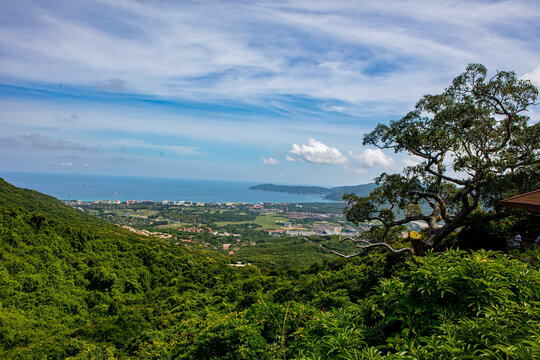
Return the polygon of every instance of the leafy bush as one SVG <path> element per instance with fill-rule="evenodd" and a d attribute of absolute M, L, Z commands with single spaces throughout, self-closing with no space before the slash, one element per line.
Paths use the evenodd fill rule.
<path fill-rule="evenodd" d="M 381 281 L 377 294 L 367 299 L 363 305 L 370 315 L 368 324 L 376 329 L 368 336 L 372 345 L 380 345 L 383 339 L 386 343 L 384 349 L 390 354 L 408 354 L 414 356 L 424 353 L 423 357 L 432 359 L 477 356 L 491 357 L 495 349 L 505 349 L 510 356 L 514 348 L 533 353 L 538 351 L 538 346 L 530 343 L 531 339 L 537 339 L 540 320 L 538 283 L 540 279 L 538 270 L 518 261 L 508 259 L 504 254 L 482 251 L 471 253 L 451 250 L 441 254 L 431 254 L 419 260 L 421 264 L 402 276 Z"/>

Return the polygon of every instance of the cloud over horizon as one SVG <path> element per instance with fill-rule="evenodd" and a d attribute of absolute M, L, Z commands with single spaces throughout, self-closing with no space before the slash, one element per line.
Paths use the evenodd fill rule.
<path fill-rule="evenodd" d="M 275 158 L 271 157 L 265 158 L 266 157 L 261 157 L 261 159 L 264 165 L 279 165 L 280 163 L 280 161 Z"/>
<path fill-rule="evenodd" d="M 355 154 L 349 150 L 348 152 L 349 156 L 355 160 L 359 166 L 363 167 L 374 168 L 387 168 L 393 165 L 393 159 L 385 154 L 379 149 L 366 149 L 359 154 Z"/>
<path fill-rule="evenodd" d="M 319 164 L 341 165 L 348 162 L 348 159 L 336 148 L 330 147 L 315 139 L 309 137 L 308 144 L 299 145 L 294 143 L 289 153 L 293 155 L 296 155 L 298 160 Z"/>

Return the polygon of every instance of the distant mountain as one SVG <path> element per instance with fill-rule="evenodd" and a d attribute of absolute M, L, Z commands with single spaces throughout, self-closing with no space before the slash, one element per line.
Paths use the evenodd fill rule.
<path fill-rule="evenodd" d="M 262 184 L 249 187 L 250 190 L 256 190 L 274 192 L 279 192 L 295 194 L 312 195 L 321 195 L 326 200 L 342 200 L 343 195 L 347 193 L 354 193 L 360 196 L 367 196 L 376 187 L 376 183 L 370 183 L 354 186 L 345 186 L 330 188 L 315 186 L 292 186 L 286 185 Z"/>
<path fill-rule="evenodd" d="M 367 196 L 378 186 L 374 183 L 365 184 L 353 186 L 345 186 L 330 188 L 331 192 L 325 196 L 325 199 L 332 200 L 342 200 L 344 194 L 349 193 L 353 193 L 359 196 Z"/>
<path fill-rule="evenodd" d="M 315 195 L 325 195 L 329 193 L 330 189 L 324 187 L 314 186 L 292 186 L 284 185 L 264 184 L 249 187 L 250 190 L 256 190 L 272 192 L 278 192 L 294 194 Z"/>

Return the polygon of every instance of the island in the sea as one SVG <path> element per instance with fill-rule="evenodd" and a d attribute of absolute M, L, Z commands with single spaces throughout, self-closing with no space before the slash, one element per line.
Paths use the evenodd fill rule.
<path fill-rule="evenodd" d="M 321 195 L 324 200 L 342 200 L 344 194 L 350 193 L 354 193 L 359 196 L 367 196 L 375 189 L 376 185 L 375 183 L 369 183 L 360 185 L 335 187 L 331 188 L 316 186 L 285 185 L 266 184 L 262 184 L 249 187 L 250 190 L 256 190 L 274 192 L 278 192 L 295 194 L 314 195 Z"/>

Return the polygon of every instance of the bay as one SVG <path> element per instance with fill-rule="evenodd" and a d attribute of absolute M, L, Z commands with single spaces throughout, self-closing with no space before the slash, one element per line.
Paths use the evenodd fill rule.
<path fill-rule="evenodd" d="M 123 202 L 129 200 L 148 200 L 160 202 L 164 200 L 177 201 L 193 201 L 205 203 L 223 202 L 236 202 L 257 203 L 261 202 L 278 203 L 323 202 L 321 196 L 313 195 L 305 195 L 249 190 L 248 188 L 259 183 L 234 181 L 164 178 L 75 174 L 34 173 L 22 172 L 12 172 L 0 171 L 0 177 L 16 186 L 35 190 L 57 198 L 61 200 L 80 200 L 84 201 L 107 200 L 119 200 Z"/>

